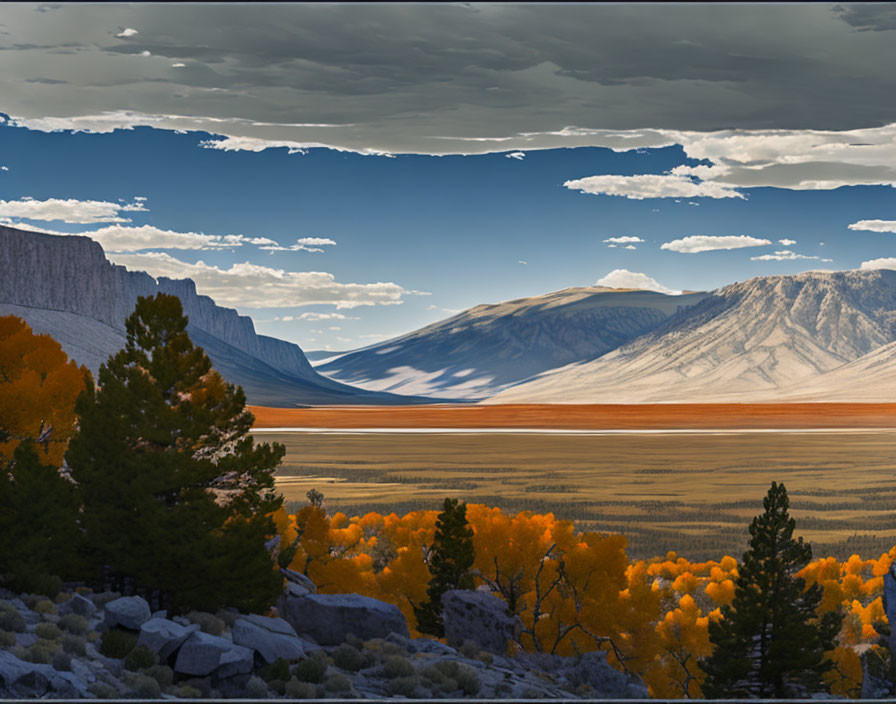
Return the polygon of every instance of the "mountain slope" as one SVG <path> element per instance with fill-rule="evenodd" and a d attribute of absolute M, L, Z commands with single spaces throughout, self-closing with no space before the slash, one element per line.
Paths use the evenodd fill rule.
<path fill-rule="evenodd" d="M 479 399 L 545 370 L 602 355 L 656 327 L 681 308 L 699 302 L 706 294 L 672 296 L 651 291 L 588 287 L 567 289 L 546 295 L 478 306 L 400 337 L 391 339 L 319 364 L 316 369 L 334 379 L 369 389 L 441 397 Z"/>
<path fill-rule="evenodd" d="M 26 320 L 36 332 L 49 334 L 58 340 L 68 355 L 97 373 L 100 364 L 125 344 L 124 322 L 135 306 L 137 298 L 163 292 L 179 296 L 188 317 L 190 337 L 206 350 L 214 365 L 228 381 L 242 385 L 250 402 L 260 405 L 292 406 L 308 404 L 359 403 L 411 403 L 423 401 L 351 388 L 315 373 L 298 345 L 256 334 L 251 319 L 227 308 L 218 307 L 211 298 L 197 294 L 193 280 L 156 279 L 143 272 L 131 272 L 108 261 L 100 245 L 87 237 L 50 235 L 0 226 L 0 315 L 14 314 Z"/>
<path fill-rule="evenodd" d="M 809 381 L 857 359 L 896 339 L 896 271 L 882 271 L 810 272 L 793 276 L 761 277 L 724 287 L 673 317 L 653 331 L 593 361 L 574 364 L 548 372 L 488 399 L 489 403 L 544 402 L 640 403 L 645 402 L 771 400 L 781 396 L 783 390 Z"/>

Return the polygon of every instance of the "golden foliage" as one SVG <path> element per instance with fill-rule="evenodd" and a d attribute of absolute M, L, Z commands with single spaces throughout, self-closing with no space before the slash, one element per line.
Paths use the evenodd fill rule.
<path fill-rule="evenodd" d="M 68 359 L 58 342 L 48 335 L 36 335 L 22 319 L 14 316 L 2 316 L 0 320 L 0 463 L 11 460 L 14 450 L 23 439 L 29 438 L 35 440 L 44 436 L 41 446 L 41 461 L 56 467 L 60 466 L 75 425 L 74 402 L 84 388 L 89 372 Z"/>

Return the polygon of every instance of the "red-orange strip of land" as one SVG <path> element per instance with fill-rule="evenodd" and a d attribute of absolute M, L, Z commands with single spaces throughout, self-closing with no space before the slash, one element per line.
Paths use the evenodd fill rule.
<path fill-rule="evenodd" d="M 579 405 L 517 404 L 477 406 L 446 405 L 389 407 L 363 407 L 357 406 L 294 408 L 273 408 L 250 406 L 257 428 L 286 427 L 319 428 L 463 428 L 600 429 L 684 429 L 717 428 L 721 429 L 802 428 L 896 428 L 896 403 L 782 403 L 778 404 L 683 404 Z"/>

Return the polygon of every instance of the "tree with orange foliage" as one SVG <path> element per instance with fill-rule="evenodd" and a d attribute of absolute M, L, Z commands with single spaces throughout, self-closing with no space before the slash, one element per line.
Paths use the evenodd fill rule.
<path fill-rule="evenodd" d="M 36 335 L 22 319 L 14 316 L 2 316 L 0 320 L 0 466 L 9 464 L 19 443 L 27 439 L 39 444 L 43 462 L 50 466 L 61 467 L 66 447 L 75 427 L 75 401 L 84 388 L 89 371 L 68 359 L 58 342 L 48 335 Z"/>
<path fill-rule="evenodd" d="M 55 593 L 61 585 L 60 577 L 74 577 L 80 534 L 77 524 L 78 502 L 73 483 L 60 473 L 62 456 L 75 425 L 75 401 L 90 373 L 69 360 L 58 343 L 47 335 L 35 335 L 24 321 L 14 316 L 0 317 L 0 581 L 15 590 Z"/>

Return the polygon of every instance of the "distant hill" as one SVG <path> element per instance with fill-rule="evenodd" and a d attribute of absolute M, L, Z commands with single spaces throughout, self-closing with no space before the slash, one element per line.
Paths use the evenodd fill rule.
<path fill-rule="evenodd" d="M 188 331 L 193 341 L 205 349 L 217 370 L 231 383 L 241 384 L 252 404 L 291 407 L 310 404 L 399 404 L 426 401 L 357 389 L 316 374 L 298 345 L 255 333 L 251 319 L 215 304 L 211 298 L 197 294 L 193 280 L 156 279 L 143 272 L 132 272 L 107 260 L 100 244 L 86 237 L 50 235 L 0 226 L 0 315 L 14 314 L 25 319 L 36 332 L 48 333 L 58 340 L 68 355 L 96 373 L 101 363 L 125 344 L 124 320 L 133 310 L 138 296 L 147 296 L 162 292 L 179 296 L 189 320 Z"/>
<path fill-rule="evenodd" d="M 809 272 L 797 275 L 760 277 L 721 288 L 692 306 L 677 313 L 650 332 L 601 357 L 555 369 L 489 398 L 488 403 L 544 402 L 549 403 L 617 403 L 772 400 L 799 397 L 804 390 L 820 400 L 862 395 L 848 385 L 861 382 L 866 388 L 872 385 L 871 371 L 886 380 L 894 347 L 888 344 L 896 341 L 896 271 Z"/>
<path fill-rule="evenodd" d="M 585 287 L 568 289 L 539 296 L 477 306 L 408 334 L 346 353 L 331 361 L 318 364 L 315 369 L 331 378 L 367 389 L 445 398 L 481 399 L 539 373 L 574 362 L 598 357 L 656 328 L 683 308 L 701 301 L 707 294 L 668 295 L 652 291 Z"/>

